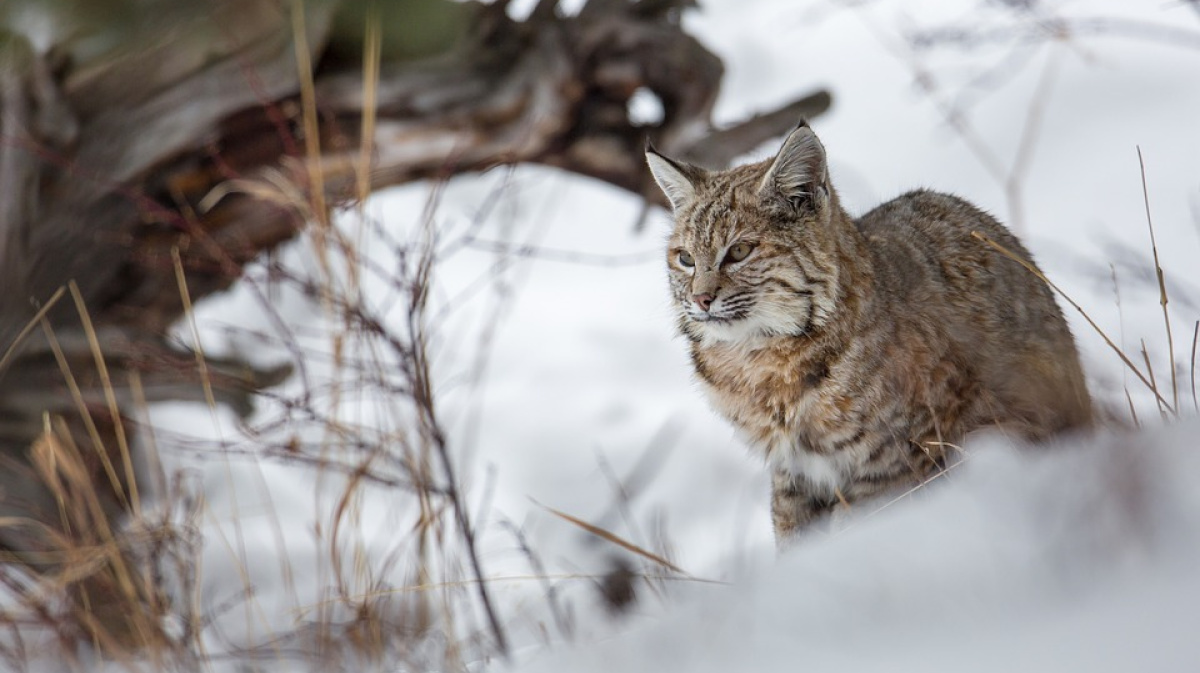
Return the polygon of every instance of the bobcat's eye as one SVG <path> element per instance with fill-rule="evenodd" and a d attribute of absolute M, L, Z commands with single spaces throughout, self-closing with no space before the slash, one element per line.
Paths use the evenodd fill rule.
<path fill-rule="evenodd" d="M 732 262 L 739 262 L 745 259 L 750 254 L 754 247 L 752 243 L 741 242 L 731 247 L 727 253 L 726 260 Z"/>
<path fill-rule="evenodd" d="M 677 259 L 680 264 L 685 267 L 690 268 L 694 266 L 694 259 L 691 254 L 686 251 L 681 250 L 678 253 Z"/>

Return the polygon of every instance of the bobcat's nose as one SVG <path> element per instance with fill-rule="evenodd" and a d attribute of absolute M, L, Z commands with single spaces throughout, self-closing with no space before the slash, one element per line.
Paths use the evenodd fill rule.
<path fill-rule="evenodd" d="M 701 294 L 694 294 L 692 298 L 695 303 L 705 312 L 709 311 L 712 304 L 715 300 L 715 298 L 712 294 L 705 293 Z"/>

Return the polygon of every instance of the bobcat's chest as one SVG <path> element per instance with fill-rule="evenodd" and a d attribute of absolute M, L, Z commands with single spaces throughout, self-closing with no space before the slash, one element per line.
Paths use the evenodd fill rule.
<path fill-rule="evenodd" d="M 749 444 L 764 454 L 770 464 L 777 469 L 805 479 L 812 485 L 829 492 L 842 486 L 870 451 L 867 424 L 873 395 L 850 376 L 838 360 L 797 353 L 794 349 L 778 348 L 749 349 L 733 345 L 696 347 L 692 354 L 696 370 L 717 410 L 734 424 Z"/>

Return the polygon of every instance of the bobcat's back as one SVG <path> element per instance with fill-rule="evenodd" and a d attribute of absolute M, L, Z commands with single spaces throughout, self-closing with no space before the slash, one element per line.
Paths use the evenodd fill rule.
<path fill-rule="evenodd" d="M 672 202 L 676 218 L 668 249 L 668 270 L 682 334 L 689 340 L 694 368 L 714 404 L 767 459 L 773 473 L 773 517 L 781 540 L 841 502 L 851 502 L 919 484 L 944 466 L 948 453 L 973 431 L 992 429 L 1036 440 L 1091 424 L 1091 405 L 1073 339 L 1049 289 L 1029 270 L 972 235 L 977 230 L 1032 266 L 1025 247 L 991 217 L 957 197 L 922 190 L 903 195 L 853 221 L 842 209 L 826 172 L 824 148 L 806 125 L 799 127 L 773 160 L 714 173 L 648 153 L 654 175 Z"/>
<path fill-rule="evenodd" d="M 941 326 L 937 332 L 947 340 L 946 348 L 970 360 L 970 368 L 1000 408 L 1007 409 L 1006 429 L 1020 432 L 1026 439 L 1041 439 L 1058 432 L 1090 424 L 1092 410 L 1074 341 L 1050 288 L 1033 273 L 971 234 L 978 232 L 1032 265 L 1032 257 L 1018 239 L 989 215 L 958 197 L 923 190 L 907 193 L 872 210 L 855 222 L 870 251 L 880 305 L 897 322 L 930 322 Z M 877 326 L 877 337 L 887 338 Z"/>

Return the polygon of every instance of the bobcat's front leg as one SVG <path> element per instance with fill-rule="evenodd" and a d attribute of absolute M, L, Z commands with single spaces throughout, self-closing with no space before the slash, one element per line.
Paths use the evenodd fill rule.
<path fill-rule="evenodd" d="M 814 494 L 802 477 L 796 477 L 783 471 L 775 470 L 772 475 L 772 516 L 777 547 L 784 548 L 797 534 L 815 524 L 820 525 L 828 523 L 827 515 L 839 504 L 835 497 Z"/>

